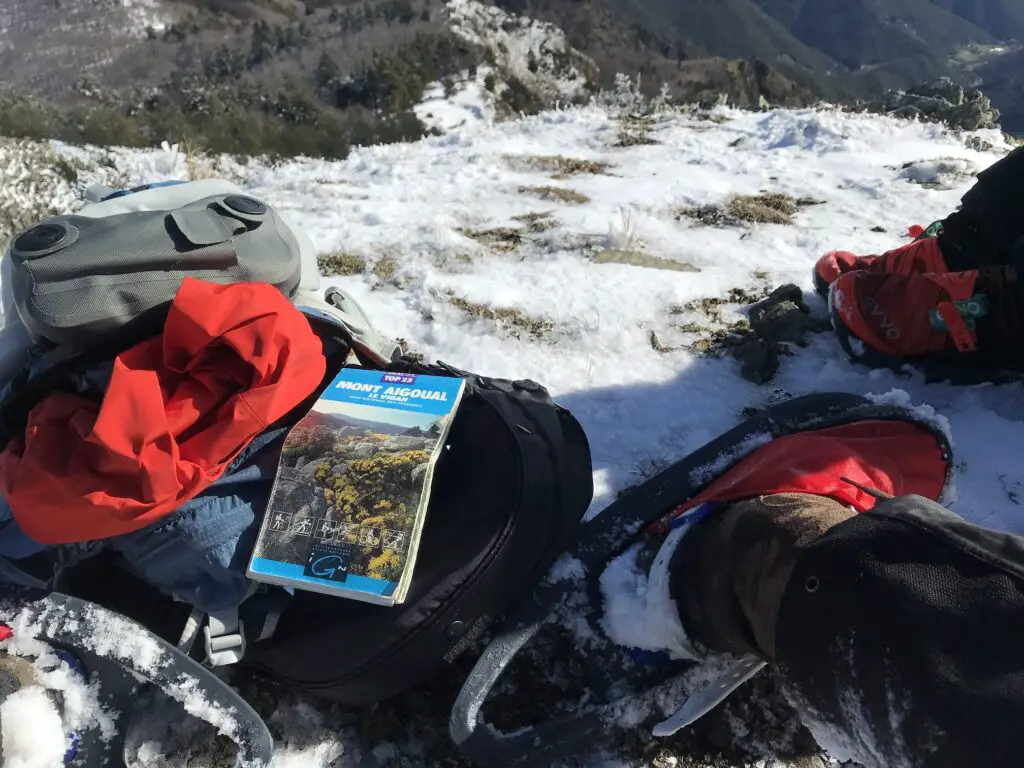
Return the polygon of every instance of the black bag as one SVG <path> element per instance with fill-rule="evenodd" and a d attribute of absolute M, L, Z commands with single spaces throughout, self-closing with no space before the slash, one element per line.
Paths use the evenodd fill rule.
<path fill-rule="evenodd" d="M 366 704 L 387 698 L 420 684 L 457 658 L 482 632 L 530 592 L 574 538 L 593 493 L 591 457 L 587 438 L 573 415 L 553 402 L 546 390 L 536 382 L 490 379 L 449 368 L 398 362 L 388 370 L 434 375 L 464 376 L 468 383 L 450 432 L 449 447 L 437 464 L 430 503 L 409 594 L 404 604 L 384 607 L 297 590 L 270 639 L 250 645 L 242 664 L 269 678 L 349 704 Z"/>
<path fill-rule="evenodd" d="M 574 539 L 593 496 L 592 469 L 588 440 L 576 419 L 535 382 L 491 379 L 441 365 L 422 365 L 402 359 L 388 364 L 387 371 L 465 377 L 466 388 L 433 479 L 431 497 L 409 593 L 404 604 L 387 607 L 297 589 L 285 604 L 270 638 L 257 639 L 267 616 L 258 595 L 238 606 L 246 627 L 247 647 L 239 665 L 258 675 L 347 704 L 367 704 L 385 699 L 411 688 L 440 672 L 536 586 Z M 179 639 L 192 606 L 164 597 L 124 568 L 116 556 L 108 552 L 88 558 L 65 570 L 55 588 L 124 614 L 171 643 Z M 333 356 L 325 386 L 340 366 L 339 356 L 352 347 L 341 329 L 311 320 L 320 336 L 343 351 Z M 355 350 L 364 366 L 378 368 L 374 361 Z M 288 421 L 297 420 L 301 407 Z"/>

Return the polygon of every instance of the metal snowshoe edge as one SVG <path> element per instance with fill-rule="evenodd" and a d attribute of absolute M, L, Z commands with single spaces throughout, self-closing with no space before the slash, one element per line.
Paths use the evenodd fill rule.
<path fill-rule="evenodd" d="M 607 564 L 631 546 L 646 528 L 745 458 L 741 454 L 712 476 L 695 485 L 695 470 L 720 460 L 723 455 L 753 436 L 768 434 L 773 438 L 870 419 L 903 421 L 916 424 L 933 435 L 947 458 L 947 484 L 954 469 L 948 437 L 934 424 L 910 408 L 877 403 L 855 394 L 825 393 L 798 397 L 769 407 L 716 438 L 615 501 L 583 527 L 569 555 L 581 561 L 586 575 L 583 586 L 589 605 L 588 620 L 597 637 L 602 638 L 606 649 L 611 645 L 595 619 L 601 615 L 599 579 Z M 505 735 L 482 721 L 480 713 L 496 682 L 521 649 L 527 645 L 544 625 L 553 620 L 565 601 L 582 587 L 574 581 L 543 582 L 501 623 L 463 685 L 454 704 L 450 721 L 450 735 L 463 754 L 476 764 L 488 768 L 549 766 L 551 762 L 589 753 L 614 738 L 617 728 L 614 706 L 600 701 L 579 711 Z M 671 680 L 650 690 L 668 688 Z M 595 681 L 600 688 L 608 681 Z M 674 665 L 681 671 L 687 664 Z"/>
<path fill-rule="evenodd" d="M 85 732 L 74 765 L 89 768 L 104 766 L 123 768 L 125 741 L 134 724 L 142 722 L 147 714 L 142 694 L 147 690 L 154 690 L 179 703 L 183 720 L 186 712 L 209 723 L 238 745 L 236 768 L 264 768 L 269 765 L 273 750 L 273 740 L 264 722 L 245 700 L 210 671 L 134 621 L 96 604 L 64 594 L 14 587 L 0 591 L 0 621 L 5 623 L 28 610 L 31 615 L 36 639 L 73 654 L 89 675 L 98 680 L 100 700 L 117 720 L 117 736 L 105 744 L 94 729 Z M 130 633 L 132 637 L 143 638 L 146 651 L 140 657 L 111 651 L 111 645 L 122 641 Z M 110 635 L 111 626 L 120 630 L 116 637 Z M 211 712 L 217 724 L 204 717 Z"/>

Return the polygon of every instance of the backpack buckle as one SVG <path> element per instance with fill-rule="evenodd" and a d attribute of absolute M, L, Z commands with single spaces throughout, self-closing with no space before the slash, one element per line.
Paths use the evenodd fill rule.
<path fill-rule="evenodd" d="M 209 667 L 217 667 L 238 663 L 244 656 L 246 649 L 246 641 L 243 622 L 239 619 L 237 608 L 209 614 L 203 630 L 205 657 L 203 664 Z"/>

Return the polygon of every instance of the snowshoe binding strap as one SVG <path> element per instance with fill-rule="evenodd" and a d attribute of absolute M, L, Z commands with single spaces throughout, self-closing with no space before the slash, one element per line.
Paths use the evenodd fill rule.
<path fill-rule="evenodd" d="M 474 764 L 488 768 L 524 767 L 542 768 L 574 756 L 590 754 L 625 730 L 637 727 L 636 719 L 622 716 L 641 705 L 651 713 L 646 722 L 660 734 L 673 732 L 698 720 L 765 667 L 758 659 L 741 659 L 723 668 L 712 685 L 695 691 L 688 681 L 687 672 L 707 670 L 690 662 L 672 660 L 665 654 L 636 654 L 609 641 L 602 627 L 602 600 L 599 581 L 608 564 L 634 544 L 656 522 L 682 502 L 693 497 L 743 458 L 737 447 L 766 436 L 773 439 L 800 432 L 848 424 L 867 419 L 914 423 L 934 436 L 947 460 L 948 480 L 954 469 L 948 439 L 934 423 L 910 408 L 879 403 L 848 393 L 825 393 L 796 398 L 766 408 L 621 497 L 582 527 L 579 537 L 567 556 L 579 562 L 585 577 L 581 579 L 546 579 L 501 623 L 465 681 L 453 707 L 449 727 L 452 740 Z M 545 626 L 556 622 L 565 605 L 584 617 L 589 629 L 583 658 L 589 671 L 588 697 L 566 714 L 551 715 L 542 723 L 504 734 L 484 721 L 483 709 L 496 683 L 518 654 Z M 678 711 L 656 727 L 658 707 L 653 702 L 681 700 Z M 628 667 L 627 681 L 609 671 Z M 715 473 L 702 471 L 714 465 Z"/>

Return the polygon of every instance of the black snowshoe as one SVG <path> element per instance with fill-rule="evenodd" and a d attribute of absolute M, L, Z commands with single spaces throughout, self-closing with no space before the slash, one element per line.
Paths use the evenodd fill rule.
<path fill-rule="evenodd" d="M 716 675 L 717 681 L 701 689 L 690 681 L 709 678 L 708 670 L 693 662 L 675 661 L 664 653 L 640 652 L 611 643 L 602 627 L 602 595 L 599 581 L 608 564 L 640 540 L 651 525 L 742 461 L 738 448 L 750 438 L 768 435 L 773 439 L 800 432 L 848 424 L 866 419 L 903 421 L 915 424 L 934 436 L 952 472 L 953 464 L 947 436 L 924 415 L 908 408 L 878 403 L 852 394 L 828 393 L 796 398 L 765 409 L 618 499 L 584 527 L 570 555 L 582 565 L 583 578 L 544 581 L 497 630 L 461 689 L 451 714 L 450 734 L 463 753 L 476 764 L 488 768 L 523 766 L 542 768 L 593 753 L 627 731 L 656 722 L 658 709 L 675 715 L 654 729 L 655 736 L 671 733 L 698 720 L 763 667 L 761 661 L 740 661 Z M 503 733 L 484 721 L 481 712 L 494 686 L 515 657 L 545 627 L 569 613 L 583 617 L 590 631 L 575 632 L 588 680 L 588 693 L 569 713 L 511 733 Z"/>
<path fill-rule="evenodd" d="M 207 669 L 137 623 L 100 606 L 59 592 L 50 593 L 16 587 L 6 589 L 0 598 L 0 638 L 24 647 L 25 634 L 51 658 L 49 671 L 44 665 L 39 665 L 40 658 L 33 653 L 9 654 L 0 644 L 0 701 L 31 682 L 36 666 L 44 666 L 43 672 L 52 671 L 53 666 L 66 663 L 72 672 L 97 687 L 98 714 L 103 723 L 67 734 L 69 743 L 64 764 L 81 768 L 112 766 L 114 768 L 144 764 L 148 761 L 138 748 L 163 728 L 163 733 L 180 732 L 203 723 L 234 744 L 236 768 L 260 768 L 270 764 L 273 742 L 265 723 L 235 691 Z"/>

